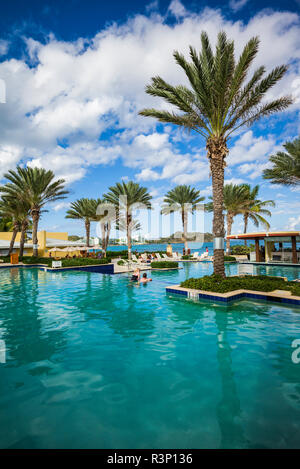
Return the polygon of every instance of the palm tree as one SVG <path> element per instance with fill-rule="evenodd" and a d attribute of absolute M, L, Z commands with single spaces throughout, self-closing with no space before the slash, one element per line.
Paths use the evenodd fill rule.
<path fill-rule="evenodd" d="M 295 186 L 300 184 L 300 136 L 294 140 L 290 142 L 286 142 L 283 146 L 287 152 L 280 151 L 273 155 L 269 159 L 272 164 L 273 162 L 273 168 L 265 169 L 262 176 L 266 179 L 270 179 L 272 184 L 281 184 Z"/>
<path fill-rule="evenodd" d="M 109 239 L 112 225 L 116 220 L 115 209 L 114 205 L 107 203 L 105 199 L 98 199 L 98 203 L 96 211 L 96 217 L 100 224 L 102 237 L 102 241 L 101 245 L 102 245 L 103 256 L 106 257 L 107 249 L 109 243 Z"/>
<path fill-rule="evenodd" d="M 243 184 L 239 185 L 229 184 L 225 184 L 223 191 L 224 208 L 226 211 L 227 228 L 226 233 L 228 237 L 231 233 L 232 226 L 234 219 L 234 217 L 240 214 L 243 214 L 244 207 L 247 205 L 248 201 L 247 197 L 248 195 L 246 188 Z M 206 211 L 213 211 L 213 202 L 209 202 L 211 203 L 206 204 Z M 230 241 L 227 237 L 226 244 L 226 253 L 230 253 Z M 212 199 L 212 197 L 209 198 Z"/>
<path fill-rule="evenodd" d="M 196 210 L 199 203 L 204 201 L 205 197 L 200 196 L 200 191 L 195 189 L 188 185 L 178 185 L 166 194 L 164 200 L 164 204 L 165 204 L 162 208 L 162 214 L 169 214 L 175 211 L 179 211 L 181 213 L 181 217 L 183 230 L 183 240 L 186 251 L 188 248 L 187 233 L 188 213 L 192 213 Z"/>
<path fill-rule="evenodd" d="M 271 217 L 271 212 L 264 207 L 275 207 L 275 201 L 271 200 L 262 201 L 258 199 L 259 185 L 254 186 L 253 188 L 248 184 L 243 184 L 247 193 L 247 203 L 243 209 L 242 212 L 244 216 L 244 233 L 247 233 L 248 221 L 251 220 L 257 228 L 261 223 L 266 229 L 270 229 L 270 223 L 262 216 L 265 215 Z M 247 239 L 244 240 L 245 245 L 247 245 Z"/>
<path fill-rule="evenodd" d="M 6 185 L 1 187 L 0 191 L 9 197 L 17 199 L 29 205 L 33 224 L 32 236 L 33 248 L 33 256 L 38 256 L 38 238 L 37 240 L 38 224 L 43 208 L 47 203 L 56 201 L 65 198 L 68 193 L 64 188 L 65 179 L 60 179 L 55 181 L 55 174 L 50 170 L 46 170 L 42 168 L 22 168 L 18 166 L 15 171 L 10 170 L 3 176 L 9 181 Z"/>
<path fill-rule="evenodd" d="M 145 187 L 141 186 L 137 183 L 130 181 L 127 183 L 124 182 L 118 183 L 114 186 L 109 187 L 109 192 L 103 197 L 106 201 L 114 206 L 116 210 L 116 218 L 117 224 L 120 222 L 124 223 L 127 235 L 128 253 L 128 259 L 131 260 L 132 234 L 135 224 L 132 213 L 134 209 L 139 209 L 143 208 L 147 209 L 151 209 L 151 205 L 150 201 L 152 198 Z"/>
<path fill-rule="evenodd" d="M 246 82 L 248 72 L 258 52 L 259 40 L 257 36 L 249 40 L 237 62 L 235 61 L 234 42 L 228 40 L 225 32 L 219 32 L 215 55 L 213 52 L 206 32 L 201 33 L 202 49 L 200 53 L 190 46 L 190 54 L 191 62 L 187 61 L 183 55 L 175 50 L 174 57 L 178 65 L 182 67 L 189 81 L 190 87 L 181 85 L 175 86 L 168 83 L 158 76 L 152 78 L 152 83 L 146 87 L 146 92 L 153 96 L 162 98 L 178 109 L 180 113 L 154 109 L 144 109 L 139 113 L 144 116 L 153 117 L 164 123 L 170 123 L 181 126 L 189 131 L 194 130 L 206 139 L 206 146 L 212 178 L 213 201 L 214 273 L 225 276 L 224 261 L 224 226 L 223 203 L 224 170 L 226 157 L 229 151 L 227 145 L 228 139 L 234 131 L 245 125 L 250 125 L 260 118 L 285 109 L 293 102 L 289 96 L 278 98 L 272 101 L 265 101 L 265 95 L 283 76 L 287 70 L 287 66 L 283 65 L 275 68 L 265 77 L 265 67 L 261 66 L 254 71 L 250 80 Z"/>
<path fill-rule="evenodd" d="M 83 220 L 85 224 L 86 236 L 86 242 L 87 246 L 90 246 L 90 228 L 91 222 L 97 220 L 97 216 L 96 214 L 97 208 L 101 201 L 96 199 L 81 198 L 76 201 L 71 203 L 70 208 L 67 212 L 66 218 L 71 219 Z"/>
<path fill-rule="evenodd" d="M 20 246 L 19 257 L 22 258 L 23 254 L 26 233 L 29 223 L 30 205 L 17 199 L 4 196 L 1 197 L 0 204 L 0 212 L 2 216 L 9 217 L 12 221 L 12 237 L 10 243 L 9 251 L 8 255 L 10 255 L 13 251 L 15 240 L 18 232 L 21 231 Z"/>

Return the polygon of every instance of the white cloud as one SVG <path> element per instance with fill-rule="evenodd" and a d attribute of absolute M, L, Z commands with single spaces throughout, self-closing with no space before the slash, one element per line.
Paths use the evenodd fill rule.
<path fill-rule="evenodd" d="M 59 211 L 70 207 L 70 203 L 68 202 L 61 202 L 57 204 L 53 207 L 54 211 Z"/>
<path fill-rule="evenodd" d="M 244 7 L 249 0 L 230 0 L 229 5 L 230 7 L 234 12 L 238 11 Z"/>
<path fill-rule="evenodd" d="M 1 39 L 0 42 L 0 56 L 3 55 L 5 55 L 8 51 L 9 46 L 9 42 L 5 40 Z"/>
<path fill-rule="evenodd" d="M 0 76 L 7 83 L 7 103 L 1 108 L 0 121 L 0 140 L 4 153 L 0 153 L 2 173 L 22 160 L 32 165 L 38 165 L 50 168 L 70 183 L 84 177 L 90 169 L 98 165 L 113 163 L 120 158 L 124 165 L 142 172 L 147 169 L 159 174 L 159 178 L 169 178 L 175 181 L 198 182 L 208 177 L 208 164 L 204 165 L 200 156 L 189 149 L 189 154 L 181 154 L 177 148 L 179 133 L 164 125 L 164 133 L 156 132 L 156 121 L 138 116 L 138 111 L 145 106 L 167 107 L 161 100 L 146 95 L 144 89 L 151 77 L 158 74 L 171 83 L 186 83 L 186 78 L 174 60 L 172 54 L 174 47 L 186 54 L 189 44 L 200 47 L 199 32 L 206 29 L 214 44 L 219 30 L 224 29 L 235 42 L 237 55 L 249 38 L 260 32 L 261 45 L 255 66 L 265 64 L 268 70 L 281 63 L 292 63 L 288 75 L 272 92 L 273 97 L 292 89 L 297 99 L 299 92 L 299 37 L 300 31 L 299 16 L 294 13 L 265 11 L 252 18 L 248 24 L 229 21 L 222 16 L 220 11 L 207 8 L 198 14 L 192 14 L 177 0 L 172 0 L 168 12 L 181 20 L 171 25 L 157 13 L 150 16 L 136 15 L 123 24 L 113 24 L 89 39 L 79 39 L 73 42 L 59 41 L 51 34 L 43 44 L 30 38 L 26 39 L 28 56 L 18 60 L 10 59 L 0 63 Z M 273 137 L 255 137 L 251 131 L 242 135 L 233 147 L 228 159 L 230 165 L 260 161 L 263 165 L 267 156 L 276 145 Z M 104 144 L 101 140 L 101 136 L 112 129 L 112 134 Z M 58 145 L 58 141 L 67 142 L 67 149 Z M 293 108 L 300 107 L 298 100 Z M 11 158 L 6 156 L 10 150 Z"/>
<path fill-rule="evenodd" d="M 160 175 L 156 172 L 148 168 L 144 168 L 140 173 L 136 175 L 137 180 L 142 181 L 147 181 L 151 180 L 154 181 L 160 178 Z"/>
<path fill-rule="evenodd" d="M 296 230 L 294 229 L 299 228 L 300 230 L 300 215 L 296 217 L 290 217 L 288 221 L 287 228 L 289 230 Z"/>
<path fill-rule="evenodd" d="M 187 13 L 187 11 L 182 3 L 178 0 L 172 0 L 169 6 L 168 11 L 172 14 L 177 18 L 184 17 Z"/>

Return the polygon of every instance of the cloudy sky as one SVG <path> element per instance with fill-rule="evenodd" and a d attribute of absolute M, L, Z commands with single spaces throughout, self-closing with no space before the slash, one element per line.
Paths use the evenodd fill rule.
<path fill-rule="evenodd" d="M 237 56 L 251 36 L 259 35 L 261 44 L 255 67 L 264 64 L 269 71 L 275 66 L 286 63 L 290 64 L 288 75 L 271 91 L 270 98 L 291 92 L 296 100 L 289 110 L 243 130 L 229 141 L 230 152 L 225 176 L 227 182 L 261 184 L 260 198 L 277 200 L 271 221 L 272 229 L 300 228 L 300 204 L 299 191 L 272 185 L 261 179 L 262 170 L 268 166 L 268 156 L 279 150 L 284 142 L 300 134 L 300 0 L 275 1 L 231 0 L 226 4 L 212 1 L 163 0 L 153 1 L 132 0 L 107 2 L 103 0 L 33 1 L 23 2 L 15 1 L 1 2 L 0 77 L 6 84 L 6 103 L 0 103 L 0 177 L 3 182 L 3 173 L 19 164 L 49 168 L 67 181 L 70 192 L 68 199 L 48 207 L 50 212 L 43 216 L 40 227 L 52 230 L 66 230 L 74 234 L 83 232 L 79 223 L 64 219 L 69 202 L 81 197 L 101 197 L 112 184 L 123 179 L 137 181 L 148 187 L 156 203 L 160 202 L 164 193 L 177 184 L 190 184 L 198 188 L 207 198 L 211 192 L 208 163 L 205 152 L 205 142 L 197 135 L 184 133 L 180 129 L 138 116 L 138 111 L 144 107 L 160 107 L 164 103 L 145 94 L 144 89 L 151 77 L 158 74 L 173 85 L 187 82 L 181 69 L 175 63 L 171 53 L 176 49 L 186 54 L 190 44 L 197 48 L 200 44 L 200 31 L 206 30 L 214 45 L 219 29 L 224 29 L 235 42 Z M 208 215 L 203 229 L 211 231 L 211 220 Z M 234 227 L 235 233 L 241 230 L 241 219 L 237 218 Z"/>

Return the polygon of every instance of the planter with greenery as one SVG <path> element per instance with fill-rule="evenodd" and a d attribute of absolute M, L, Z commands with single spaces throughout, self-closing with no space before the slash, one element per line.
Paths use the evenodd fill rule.
<path fill-rule="evenodd" d="M 178 268 L 178 262 L 170 261 L 153 261 L 155 262 L 151 262 L 151 267 L 154 269 L 158 268 L 159 269 L 163 269 Z"/>
<path fill-rule="evenodd" d="M 231 247 L 231 254 L 234 255 L 245 255 L 250 253 L 251 252 L 255 251 L 255 247 L 253 244 L 248 246 L 242 245 L 236 245 Z"/>
<path fill-rule="evenodd" d="M 221 275 L 213 275 L 200 278 L 193 278 L 186 280 L 180 284 L 181 287 L 186 288 L 212 292 L 223 293 L 231 292 L 237 290 L 248 290 L 264 292 L 271 292 L 275 290 L 284 290 L 291 291 L 292 294 L 296 296 L 300 296 L 300 284 L 295 282 L 287 281 L 280 277 L 258 276 L 230 277 L 223 278 Z"/>
<path fill-rule="evenodd" d="M 224 258 L 224 262 L 236 262 L 236 258 L 232 256 L 226 256 L 225 254 Z"/>
<path fill-rule="evenodd" d="M 72 259 L 61 259 L 62 263 L 62 267 L 82 266 L 89 265 L 95 265 L 108 264 L 111 260 L 108 258 L 103 259 L 83 258 L 76 258 Z M 41 257 L 27 256 L 22 259 L 23 264 L 28 265 L 44 264 L 50 267 L 52 266 L 53 258 L 45 257 Z M 3 262 L 10 262 L 9 257 L 3 257 Z"/>

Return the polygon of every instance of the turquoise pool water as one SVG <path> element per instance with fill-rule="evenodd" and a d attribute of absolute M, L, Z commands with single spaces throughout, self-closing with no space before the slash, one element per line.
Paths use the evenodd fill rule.
<path fill-rule="evenodd" d="M 113 276 L 82 272 L 49 273 L 35 269 L 16 269 L 0 270 L 0 338 L 6 344 L 6 363 L 0 363 L 0 448 L 294 448 L 300 446 L 300 365 L 292 362 L 292 342 L 300 337 L 300 310 L 271 304 L 244 301 L 227 308 L 211 304 L 201 304 L 181 298 L 168 297 L 165 292 L 166 285 L 175 284 L 187 277 L 210 273 L 211 265 L 185 264 L 181 271 L 152 272 L 153 282 L 144 286 L 131 285 L 126 274 Z M 228 266 L 228 273 L 235 273 L 237 266 Z M 282 276 L 290 268 L 275 271 Z"/>

